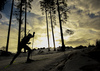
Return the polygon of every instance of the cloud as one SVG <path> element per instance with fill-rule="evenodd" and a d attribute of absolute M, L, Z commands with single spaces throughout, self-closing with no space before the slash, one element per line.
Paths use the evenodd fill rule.
<path fill-rule="evenodd" d="M 68 13 L 68 20 L 66 24 L 62 24 L 63 28 L 63 33 L 67 30 L 65 29 L 70 29 L 74 31 L 74 34 L 72 35 L 64 35 L 64 41 L 66 45 L 74 46 L 83 45 L 87 45 L 90 44 L 88 43 L 95 44 L 96 39 L 99 39 L 100 33 L 100 8 L 99 10 L 100 5 L 100 1 L 98 0 L 68 0 L 68 6 L 70 9 L 70 13 Z M 40 0 L 34 0 L 32 3 L 32 9 L 30 13 L 28 11 L 27 14 L 27 33 L 30 29 L 30 33 L 36 32 L 34 40 L 34 46 L 37 47 L 42 47 L 42 45 L 43 43 L 43 46 L 47 46 L 47 32 L 45 15 L 42 15 L 42 14 L 39 3 Z M 2 42 L 0 40 L 0 45 L 2 46 L 6 46 L 6 40 L 8 28 L 9 21 L 10 9 L 10 5 L 8 5 L 12 3 L 8 2 L 10 3 L 6 4 L 5 8 L 3 12 L 0 12 L 2 15 L 2 19 L 0 19 L 0 30 L 1 36 L 0 34 L 0 39 Z M 11 32 L 9 48 L 10 51 L 14 51 L 15 52 L 17 48 L 18 34 L 18 25 L 19 25 L 14 16 L 12 20 Z M 56 42 L 56 46 L 57 46 L 61 45 L 61 41 L 60 28 L 59 24 L 58 17 L 56 17 L 57 23 L 57 25 L 55 25 L 54 32 Z M 48 20 L 49 22 L 49 31 L 50 41 L 50 45 L 53 46 L 52 42 L 52 38 L 51 25 L 50 20 Z M 24 29 L 24 24 L 23 22 L 22 28 Z M 23 31 L 22 33 L 24 33 Z M 39 44 L 40 42 L 40 46 Z M 15 8 L 14 9 L 15 11 Z"/>
<path fill-rule="evenodd" d="M 73 5 L 78 9 L 88 11 L 89 13 L 93 13 L 98 14 L 99 10 L 100 12 L 99 6 L 100 8 L 100 1 L 98 0 L 93 1 L 95 0 L 87 0 L 89 1 L 85 0 L 69 0 L 67 1 L 71 4 L 67 4 L 71 6 Z"/>
<path fill-rule="evenodd" d="M 12 49 L 16 51 L 17 46 L 17 42 L 18 36 L 17 37 L 18 32 L 15 28 L 11 27 L 10 37 L 9 44 L 9 48 Z M 0 49 L 2 46 L 6 46 L 7 40 L 8 30 L 8 26 L 6 25 L 0 25 L 0 41 L 1 39 L 0 44 Z M 16 47 L 15 48 L 15 46 L 16 46 Z"/>
<path fill-rule="evenodd" d="M 88 46 L 90 42 L 90 44 L 95 44 L 96 39 L 99 39 L 99 32 L 93 30 L 83 29 L 85 28 L 81 28 L 79 29 L 74 30 L 75 32 L 73 35 L 69 36 L 70 37 L 66 40 L 65 38 L 65 44 L 67 45 L 71 45 L 71 43 L 73 47 L 74 45 L 74 47 L 80 45 L 84 45 Z M 92 36 L 91 37 L 91 35 L 92 35 Z"/>
<path fill-rule="evenodd" d="M 87 0 L 89 1 L 85 0 L 68 0 L 68 5 L 70 9 L 71 13 L 67 15 L 69 16 L 68 21 L 66 26 L 69 28 L 73 28 L 71 29 L 75 28 L 74 29 L 82 28 L 86 29 L 84 28 L 89 29 L 100 30 L 99 25 L 100 27 L 100 19 L 99 21 L 100 17 L 100 8 L 99 10 L 100 1 L 98 0 L 93 1 L 95 0 Z"/>
<path fill-rule="evenodd" d="M 2 14 L 2 18 L 0 20 L 1 23 L 4 24 L 8 24 L 9 22 L 9 20 L 3 12 Z"/>
<path fill-rule="evenodd" d="M 76 39 L 78 40 L 70 41 L 66 42 L 66 45 L 72 46 L 76 47 L 75 46 L 83 45 L 87 46 L 85 45 L 90 44 L 86 41 L 88 40 L 80 39 Z"/>
<path fill-rule="evenodd" d="M 42 16 L 42 13 L 40 7 L 40 1 L 42 0 L 34 0 L 32 3 L 32 8 L 31 12 L 38 15 Z"/>

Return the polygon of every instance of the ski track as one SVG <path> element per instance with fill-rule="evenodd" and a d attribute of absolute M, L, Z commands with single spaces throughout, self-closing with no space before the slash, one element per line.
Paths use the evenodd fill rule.
<path fill-rule="evenodd" d="M 31 63 L 25 63 L 25 62 L 27 58 L 25 57 L 20 57 L 16 58 L 16 59 L 13 64 L 7 67 L 6 66 L 10 63 L 11 59 L 5 60 L 0 61 L 0 71 L 50 71 L 58 65 L 61 64 L 58 62 L 63 62 L 63 57 L 65 56 L 64 53 L 65 52 L 61 52 L 52 54 L 38 55 L 33 55 L 32 58 L 34 60 L 36 60 Z"/>
<path fill-rule="evenodd" d="M 12 58 L 10 59 L 1 60 L 0 63 L 0 71 L 86 71 L 81 69 L 85 66 L 92 65 L 98 65 L 91 71 L 100 71 L 100 64 L 99 62 L 94 60 L 95 59 L 91 59 L 87 54 L 84 54 L 88 52 L 87 51 L 86 49 L 85 52 L 82 50 L 70 50 L 72 51 L 58 52 L 50 54 L 46 53 L 48 54 L 38 55 L 34 55 L 30 58 L 34 60 L 33 62 L 29 63 L 25 63 L 27 58 L 28 57 L 20 57 L 20 56 L 15 60 L 13 64 L 7 67 L 7 64 L 8 66 Z M 87 70 L 90 71 L 92 70 Z"/>

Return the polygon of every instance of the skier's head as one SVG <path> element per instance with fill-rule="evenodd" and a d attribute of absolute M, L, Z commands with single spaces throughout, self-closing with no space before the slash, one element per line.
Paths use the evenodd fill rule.
<path fill-rule="evenodd" d="M 28 37 L 32 37 L 32 33 L 31 35 L 29 32 Z"/>

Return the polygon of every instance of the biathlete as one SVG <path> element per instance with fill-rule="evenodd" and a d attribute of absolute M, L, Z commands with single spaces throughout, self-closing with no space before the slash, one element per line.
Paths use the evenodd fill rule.
<path fill-rule="evenodd" d="M 30 41 L 30 39 L 34 37 L 35 33 L 34 31 L 33 34 L 33 35 L 29 33 L 29 34 L 20 41 L 17 52 L 10 63 L 10 66 L 13 62 L 18 56 L 21 52 L 22 48 L 27 49 L 25 50 L 29 50 L 28 51 L 27 61 L 25 62 L 29 62 L 34 61 L 29 58 L 32 51 L 30 48 L 31 47 L 29 47 L 25 44 L 32 44 L 28 41 Z"/>

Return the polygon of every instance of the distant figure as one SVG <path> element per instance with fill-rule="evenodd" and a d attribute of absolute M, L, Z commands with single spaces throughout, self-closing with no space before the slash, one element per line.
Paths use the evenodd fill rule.
<path fill-rule="evenodd" d="M 32 44 L 29 42 L 32 37 L 34 37 L 35 32 L 33 32 L 33 35 L 29 33 L 27 36 L 22 39 L 19 45 L 18 50 L 14 57 L 10 63 L 10 66 L 13 62 L 21 52 L 22 48 L 27 49 L 25 50 L 29 50 L 28 51 L 27 61 L 25 62 L 29 62 L 34 61 L 29 58 L 29 57 L 32 51 L 26 44 Z"/>

